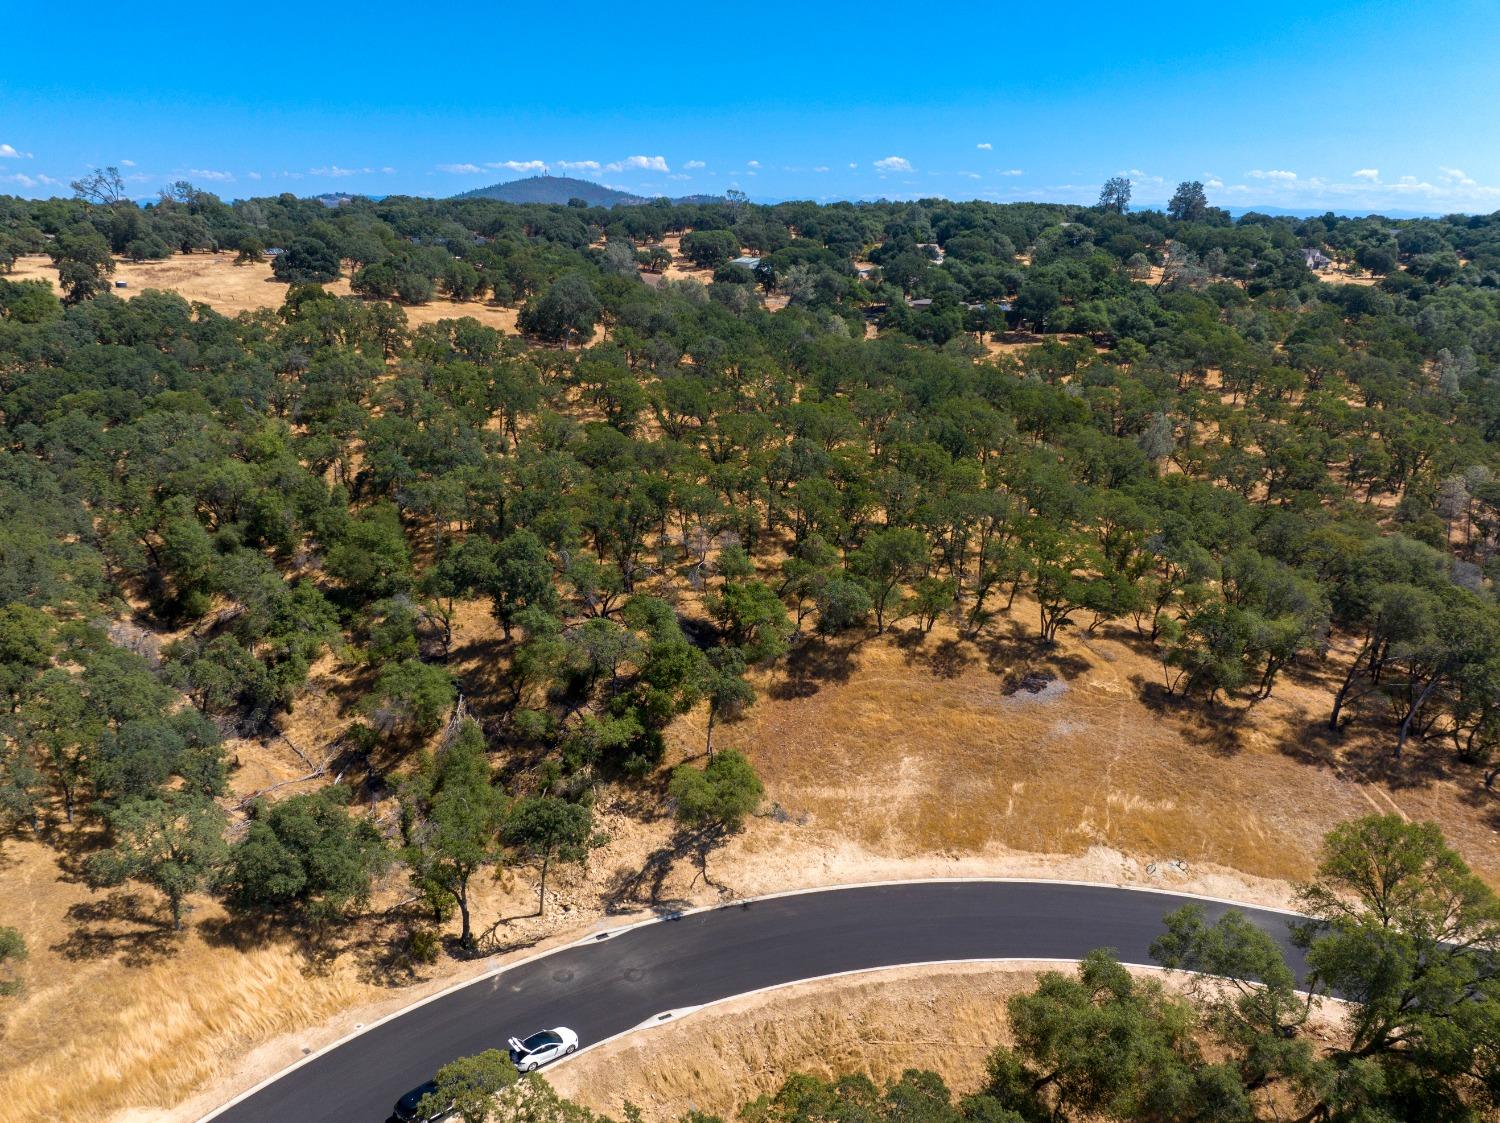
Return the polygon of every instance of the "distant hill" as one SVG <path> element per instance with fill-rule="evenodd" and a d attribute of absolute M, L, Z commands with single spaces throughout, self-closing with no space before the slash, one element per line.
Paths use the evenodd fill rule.
<path fill-rule="evenodd" d="M 541 175 L 492 185 L 465 192 L 456 198 L 486 198 L 516 203 L 566 204 L 572 199 L 577 198 L 595 206 L 639 205 L 648 201 L 645 197 L 614 189 L 586 180 L 568 177 Z"/>
<path fill-rule="evenodd" d="M 593 206 L 605 207 L 639 205 L 654 201 L 661 196 L 646 197 L 615 189 L 588 180 L 559 176 L 541 175 L 492 185 L 459 194 L 456 198 L 485 198 L 514 203 L 566 204 L 573 199 L 581 199 Z M 670 200 L 678 204 L 712 203 L 724 201 L 723 195 L 696 194 Z"/>

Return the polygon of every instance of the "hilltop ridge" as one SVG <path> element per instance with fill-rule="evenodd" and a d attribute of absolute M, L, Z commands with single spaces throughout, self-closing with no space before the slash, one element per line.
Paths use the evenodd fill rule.
<path fill-rule="evenodd" d="M 517 180 L 494 184 L 462 193 L 454 198 L 486 198 L 515 203 L 565 204 L 575 197 L 595 206 L 639 205 L 648 202 L 647 198 L 587 180 L 564 176 L 538 175 Z"/>

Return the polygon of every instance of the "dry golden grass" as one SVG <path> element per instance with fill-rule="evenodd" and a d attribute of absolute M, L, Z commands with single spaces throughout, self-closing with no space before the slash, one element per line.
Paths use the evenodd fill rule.
<path fill-rule="evenodd" d="M 1314 275 L 1321 281 L 1332 284 L 1346 284 L 1368 286 L 1377 285 L 1383 278 L 1373 275 L 1355 275 L 1339 267 L 1327 267 L 1329 268 L 1314 271 Z"/>
<path fill-rule="evenodd" d="M 879 1082 L 898 1078 L 907 1067 L 938 1071 L 955 1091 L 970 1092 L 982 1082 L 986 1054 L 1007 1040 L 1004 1000 L 1034 987 L 1039 968 L 957 964 L 937 968 L 882 971 L 787 987 L 712 1007 L 681 1020 L 601 1047 L 557 1068 L 548 1079 L 562 1094 L 618 1119 L 627 1100 L 641 1106 L 647 1120 L 674 1120 L 693 1109 L 733 1119 L 738 1108 L 762 1094 L 774 1093 L 789 1074 L 800 1071 L 825 1078 L 863 1072 Z"/>
<path fill-rule="evenodd" d="M 224 315 L 279 307 L 284 300 L 288 286 L 275 280 L 268 263 L 235 265 L 233 253 L 176 254 L 160 262 L 118 261 L 110 282 L 125 280 L 128 288 L 111 290 L 114 294 L 127 300 L 150 288 L 176 292 L 190 301 L 206 303 Z M 439 296 L 425 305 L 402 306 L 412 327 L 470 315 L 486 325 L 513 334 L 519 309 L 475 301 L 455 302 Z M 19 259 L 10 280 L 42 279 L 57 287 L 57 272 L 48 257 L 26 256 Z M 347 275 L 323 287 L 339 296 L 351 296 Z"/>
<path fill-rule="evenodd" d="M 706 285 L 712 281 L 713 269 L 698 268 L 682 254 L 680 246 L 682 234 L 668 234 L 662 240 L 662 244 L 671 254 L 673 259 L 671 264 L 665 267 L 661 275 L 667 279 L 677 281 L 688 279 L 697 280 Z"/>
<path fill-rule="evenodd" d="M 810 831 L 887 858 L 1016 851 L 1075 856 L 1100 848 L 1149 860 L 1176 858 L 1227 867 L 1263 878 L 1296 879 L 1310 874 L 1318 840 L 1337 822 L 1375 810 L 1437 820 L 1468 860 L 1492 883 L 1500 883 L 1496 815 L 1471 773 L 1449 778 L 1437 771 L 1443 750 L 1387 774 L 1387 744 L 1330 741 L 1321 733 L 1338 664 L 1283 676 L 1271 698 L 1252 707 L 1221 707 L 1216 715 L 1160 697 L 1161 667 L 1123 626 L 1090 638 L 1067 634 L 1055 652 L 1038 653 L 1025 637 L 1033 632 L 1034 607 L 1019 600 L 1010 621 L 1017 638 L 964 644 L 940 628 L 923 642 L 875 641 L 856 646 L 808 643 L 782 672 L 761 683 L 765 695 L 743 723 L 720 731 L 719 744 L 744 746 L 766 780 L 770 798 L 809 822 Z M 1002 693 L 1005 676 L 1033 669 L 1055 672 L 1059 684 L 1040 695 Z M 672 729 L 680 752 L 698 752 L 702 720 L 695 713 Z"/>
<path fill-rule="evenodd" d="M 806 1073 L 826 1079 L 862 1072 L 882 1084 L 913 1068 L 938 1072 L 956 1096 L 974 1091 L 984 1084 L 986 1056 L 997 1046 L 1010 1043 L 1006 999 L 1034 989 L 1039 975 L 1058 966 L 1017 962 L 1003 965 L 979 963 L 878 971 L 787 987 L 721 1004 L 590 1051 L 554 1069 L 549 1078 L 560 1093 L 618 1119 L 627 1101 L 641 1106 L 645 1120 L 666 1123 L 695 1109 L 733 1120 L 738 1109 L 761 1095 L 773 1094 L 792 1072 Z M 1337 1012 L 1318 1012 L 1310 1025 L 1314 1040 L 1330 1041 L 1338 1031 Z"/>
<path fill-rule="evenodd" d="M 244 950 L 211 941 L 220 912 L 204 903 L 191 915 L 192 929 L 179 939 L 168 930 L 149 893 L 119 892 L 95 898 L 58 866 L 56 852 L 38 843 L 11 841 L 0 862 L 9 900 L 26 902 L 27 915 L 4 919 L 20 923 L 32 950 L 23 993 L 4 1007 L 0 1097 L 11 1119 L 92 1121 L 125 1107 L 169 1106 L 253 1045 L 287 1031 L 320 1022 L 340 1010 L 378 996 L 381 989 L 360 980 L 351 960 L 316 973 L 287 941 L 273 941 Z"/>

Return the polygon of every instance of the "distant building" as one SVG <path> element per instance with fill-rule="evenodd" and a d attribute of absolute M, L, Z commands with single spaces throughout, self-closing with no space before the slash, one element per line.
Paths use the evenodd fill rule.
<path fill-rule="evenodd" d="M 284 248 L 278 247 L 271 247 L 264 250 L 264 256 L 268 257 L 276 257 L 281 255 L 285 252 Z"/>
<path fill-rule="evenodd" d="M 945 259 L 945 255 L 940 246 L 936 243 L 918 243 L 917 249 L 926 253 L 935 264 L 942 265 Z"/>
<path fill-rule="evenodd" d="M 906 302 L 908 306 L 914 309 L 925 309 L 931 307 L 933 303 L 932 298 L 920 298 L 914 299 L 908 298 Z"/>
<path fill-rule="evenodd" d="M 731 264 L 738 265 L 753 270 L 759 266 L 761 259 L 759 256 L 742 255 L 732 260 Z"/>
<path fill-rule="evenodd" d="M 1304 257 L 1307 268 L 1314 270 L 1324 269 L 1332 264 L 1332 259 L 1320 250 L 1310 247 L 1304 250 Z"/>

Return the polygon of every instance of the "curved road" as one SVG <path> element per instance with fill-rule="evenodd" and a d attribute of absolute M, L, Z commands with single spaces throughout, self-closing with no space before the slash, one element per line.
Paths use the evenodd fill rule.
<path fill-rule="evenodd" d="M 739 903 L 598 936 L 481 979 L 373 1027 L 277 1078 L 211 1118 L 220 1123 L 378 1123 L 388 1118 L 395 1100 L 449 1061 L 556 1024 L 575 1028 L 585 1046 L 653 1019 L 663 1013 L 767 987 L 833 973 L 945 960 L 1021 958 L 1078 959 L 1096 947 L 1112 947 L 1125 962 L 1150 963 L 1149 944 L 1161 933 L 1163 915 L 1196 900 L 1214 918 L 1231 906 L 1173 894 L 1065 883 L 962 880 L 901 883 L 816 891 Z M 1290 943 L 1288 914 L 1245 907 L 1240 910 L 1279 941 L 1300 976 L 1302 956 Z"/>

